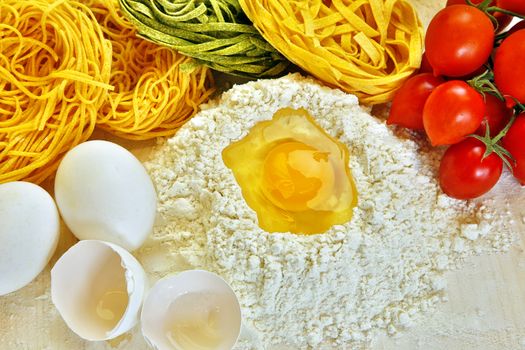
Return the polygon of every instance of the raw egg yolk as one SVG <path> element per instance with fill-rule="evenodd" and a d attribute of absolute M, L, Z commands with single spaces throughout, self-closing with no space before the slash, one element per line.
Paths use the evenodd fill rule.
<path fill-rule="evenodd" d="M 281 209 L 296 212 L 310 209 L 308 203 L 313 199 L 317 198 L 322 195 L 321 189 L 333 186 L 334 178 L 334 172 L 329 162 L 328 155 L 300 142 L 294 141 L 280 144 L 271 150 L 266 157 L 263 170 L 264 184 L 263 190 L 270 201 Z"/>
<path fill-rule="evenodd" d="M 257 214 L 259 226 L 267 232 L 288 232 L 306 234 L 323 233 L 333 225 L 346 223 L 351 219 L 353 209 L 357 203 L 357 193 L 349 167 L 349 153 L 347 147 L 338 140 L 326 133 L 304 109 L 295 110 L 290 108 L 284 108 L 275 113 L 272 120 L 258 123 L 251 129 L 246 137 L 231 144 L 223 150 L 222 154 L 225 165 L 232 170 L 246 202 Z"/>

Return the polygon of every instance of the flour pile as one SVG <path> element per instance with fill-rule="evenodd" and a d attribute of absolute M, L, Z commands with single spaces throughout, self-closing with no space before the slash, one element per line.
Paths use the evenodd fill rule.
<path fill-rule="evenodd" d="M 155 182 L 159 197 L 160 220 L 147 246 L 137 253 L 149 274 L 159 277 L 187 268 L 204 268 L 217 272 L 230 282 L 240 299 L 246 327 L 236 349 L 271 349 L 281 345 L 296 349 L 352 349 L 366 347 L 378 331 L 385 330 L 391 334 L 411 325 L 418 315 L 441 300 L 446 283 L 442 273 L 473 252 L 507 249 L 512 241 L 510 219 L 504 215 L 490 212 L 487 206 L 453 200 L 442 194 L 435 179 L 436 155 L 425 151 L 413 140 L 396 137 L 383 122 L 370 116 L 353 96 L 321 86 L 297 74 L 274 80 L 264 80 L 236 86 L 208 105 L 173 137 L 160 147 L 146 166 Z M 270 119 L 276 110 L 284 107 L 305 108 L 327 132 L 347 145 L 350 152 L 350 166 L 360 196 L 351 222 L 330 228 L 325 234 L 309 236 L 266 233 L 258 227 L 256 214 L 248 207 L 230 170 L 223 164 L 221 152 L 230 143 L 245 136 L 258 121 Z"/>

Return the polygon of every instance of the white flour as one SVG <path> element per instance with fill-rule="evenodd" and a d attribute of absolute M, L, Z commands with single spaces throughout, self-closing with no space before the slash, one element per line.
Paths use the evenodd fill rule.
<path fill-rule="evenodd" d="M 461 203 L 437 195 L 435 181 L 427 175 L 432 172 L 433 155 L 424 151 L 416 156 L 417 144 L 394 138 L 381 122 L 367 116 L 348 113 L 341 118 L 352 122 L 345 133 L 340 131 L 341 121 L 331 131 L 332 135 L 362 135 L 348 144 L 367 144 L 360 158 L 351 157 L 354 174 L 366 164 L 363 154 L 367 154 L 370 172 L 357 183 L 361 188 L 391 166 L 387 159 L 411 159 L 412 165 L 399 165 L 361 194 L 361 201 L 376 188 L 385 187 L 396 178 L 395 174 L 404 172 L 405 176 L 396 179 L 403 186 L 385 192 L 403 194 L 388 204 L 379 197 L 370 199 L 371 205 L 401 205 L 397 201 L 419 200 L 415 209 L 413 203 L 401 210 L 412 215 L 404 226 L 414 226 L 402 234 L 388 223 L 386 228 L 376 230 L 377 223 L 359 233 L 358 228 L 317 237 L 301 237 L 262 234 L 252 222 L 244 222 L 242 230 L 231 236 L 229 231 L 221 232 L 240 212 L 249 220 L 255 219 L 243 203 L 232 176 L 224 167 L 218 154 L 220 145 L 213 145 L 213 140 L 224 140 L 221 131 L 240 138 L 241 124 L 247 128 L 255 123 L 256 115 L 248 114 L 232 120 L 232 111 L 241 114 L 250 108 L 239 105 L 239 110 L 226 107 L 234 97 L 265 88 L 258 83 L 237 88 L 223 97 L 224 108 L 205 111 L 181 130 L 184 134 L 169 142 L 149 165 L 161 195 L 161 219 L 154 235 L 137 254 L 153 283 L 157 278 L 191 267 L 211 268 L 233 281 L 234 287 L 242 298 L 245 326 L 237 349 L 279 349 L 304 350 L 322 333 L 327 342 L 338 334 L 343 345 L 310 346 L 315 349 L 436 350 L 492 350 L 525 348 L 525 306 L 523 302 L 525 274 L 525 254 L 515 249 L 509 254 L 467 260 L 475 265 L 454 273 L 447 273 L 449 301 L 440 305 L 438 313 L 427 312 L 425 322 L 420 319 L 422 312 L 445 298 L 443 273 L 464 256 L 478 252 L 505 250 L 510 238 L 501 220 L 510 220 L 484 210 L 477 215 L 474 203 L 465 209 Z M 0 349 L 4 350 L 143 350 L 147 349 L 138 326 L 129 334 L 110 342 L 86 342 L 68 330 L 49 299 L 49 266 L 33 283 L 14 294 L 0 298 Z M 500 208 L 503 202 L 510 201 L 512 216 L 522 228 L 524 190 L 507 174 L 504 182 L 492 194 L 498 197 L 494 202 L 485 200 L 486 208 Z M 320 97 L 308 102 L 306 95 L 330 91 L 311 84 L 300 88 L 295 81 L 272 83 L 284 89 L 283 104 L 290 94 L 314 109 Z M 436 205 L 436 197 L 445 207 L 454 203 L 457 209 L 434 208 L 431 223 L 442 217 L 444 230 L 421 228 L 427 224 L 428 208 Z M 354 111 L 353 98 L 331 91 L 326 102 L 338 101 Z M 63 228 L 61 241 L 54 260 L 76 241 Z M 212 208 L 224 207 L 226 195 L 241 201 L 222 211 L 223 215 L 210 218 Z M 376 212 L 360 207 L 360 223 L 365 218 L 372 222 L 387 211 Z M 458 226 L 455 215 L 491 224 Z M 403 329 L 395 338 L 373 336 L 382 329 L 392 332 Z M 196 162 L 211 156 L 218 161 L 213 164 Z M 421 183 L 407 187 L 417 177 L 415 169 L 419 169 Z M 289 347 L 269 346 L 290 339 Z M 382 147 L 381 158 L 371 157 L 378 152 L 376 147 Z M 212 122 L 211 116 L 224 119 L 224 123 Z M 254 102 L 262 112 L 263 99 Z M 376 343 L 369 347 L 366 340 L 374 338 Z M 215 230 L 210 229 L 217 221 L 222 222 Z M 222 267 L 228 264 L 233 266 L 229 272 Z M 364 135 L 362 127 L 369 130 L 370 136 Z M 203 131 L 213 125 L 215 132 Z M 325 110 L 331 110 L 329 106 L 318 104 Z M 190 136 L 186 144 L 181 138 Z M 485 234 L 471 241 L 478 233 Z M 414 323 L 412 330 L 403 330 Z M 428 196 L 417 199 L 424 192 Z M 225 214 L 231 218 L 225 223 Z M 321 125 L 327 127 L 329 119 Z"/>
<path fill-rule="evenodd" d="M 296 74 L 276 80 L 253 82 L 235 87 L 207 106 L 159 150 L 147 165 L 157 187 L 161 220 L 147 246 L 137 253 L 151 276 L 158 277 L 187 268 L 205 268 L 219 273 L 231 283 L 241 300 L 245 328 L 237 349 L 271 349 L 281 345 L 296 349 L 353 349 L 365 347 L 380 329 L 392 334 L 399 329 L 411 326 L 420 313 L 432 307 L 441 300 L 446 283 L 443 273 L 467 255 L 480 251 L 506 249 L 511 242 L 510 220 L 491 213 L 484 206 L 453 200 L 441 193 L 435 179 L 436 153 L 427 153 L 411 140 L 396 137 L 384 123 L 372 117 L 359 106 L 356 97 L 323 87 Z M 275 111 L 283 107 L 306 108 L 325 130 L 349 146 L 350 164 L 359 194 L 359 202 L 349 223 L 333 227 L 325 234 L 310 236 L 287 234 L 268 234 L 258 227 L 255 213 L 247 206 L 232 174 L 222 162 L 221 151 L 232 141 L 244 137 L 252 126 L 260 120 L 270 119 Z"/>

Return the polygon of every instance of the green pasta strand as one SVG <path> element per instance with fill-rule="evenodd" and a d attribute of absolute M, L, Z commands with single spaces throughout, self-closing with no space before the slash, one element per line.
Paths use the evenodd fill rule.
<path fill-rule="evenodd" d="M 212 68 L 229 74 L 247 77 L 274 77 L 283 73 L 289 63 L 282 55 L 263 39 L 256 29 L 245 16 L 237 0 L 119 0 L 120 7 L 127 18 L 135 25 L 140 36 L 155 43 L 173 48 L 183 54 L 191 57 Z"/>

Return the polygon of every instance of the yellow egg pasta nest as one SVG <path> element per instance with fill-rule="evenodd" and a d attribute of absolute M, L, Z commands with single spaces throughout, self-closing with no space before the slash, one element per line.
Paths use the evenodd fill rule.
<path fill-rule="evenodd" d="M 328 85 L 338 87 L 347 92 L 357 95 L 363 104 L 379 104 L 391 100 L 396 90 L 420 66 L 423 44 L 422 28 L 416 12 L 409 2 L 400 0 L 239 0 L 242 8 L 265 38 L 287 58 Z"/>
<path fill-rule="evenodd" d="M 0 183 L 25 179 L 37 183 L 54 173 L 63 155 L 74 146 L 88 139 L 94 129 L 98 110 L 106 97 L 106 93 L 111 87 L 109 83 L 111 64 L 111 43 L 105 39 L 99 26 L 85 5 L 75 1 L 57 0 L 1 0 L 0 5 Z"/>
<path fill-rule="evenodd" d="M 135 140 L 151 139 L 160 136 L 172 136 L 185 121 L 196 113 L 200 104 L 206 101 L 214 91 L 214 84 L 210 69 L 202 65 L 197 64 L 190 58 L 180 54 L 170 48 L 162 47 L 138 37 L 135 28 L 123 15 L 116 0 L 89 0 L 89 7 L 99 22 L 106 37 L 111 41 L 113 48 L 113 57 L 110 82 L 115 90 L 109 93 L 107 101 L 99 111 L 97 126 L 120 137 Z"/>

